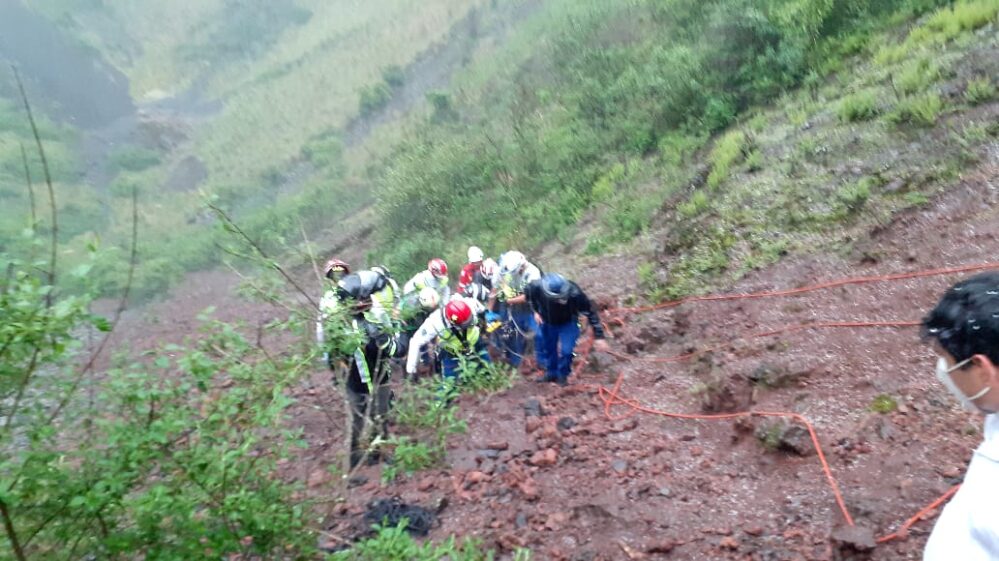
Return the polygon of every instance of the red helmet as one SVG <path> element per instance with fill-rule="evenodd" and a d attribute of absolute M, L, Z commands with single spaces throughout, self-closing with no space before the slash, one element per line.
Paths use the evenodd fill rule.
<path fill-rule="evenodd" d="M 345 262 L 337 258 L 331 258 L 326 264 L 324 268 L 324 276 L 331 280 L 338 280 L 339 277 L 350 273 L 350 266 Z"/>
<path fill-rule="evenodd" d="M 473 315 L 471 307 L 464 301 L 460 299 L 454 299 L 446 304 L 444 310 L 447 321 L 454 325 L 461 326 L 466 326 L 471 322 Z"/>
<path fill-rule="evenodd" d="M 441 278 L 447 277 L 448 269 L 446 262 L 440 258 L 435 258 L 430 260 L 427 267 L 434 277 Z"/>

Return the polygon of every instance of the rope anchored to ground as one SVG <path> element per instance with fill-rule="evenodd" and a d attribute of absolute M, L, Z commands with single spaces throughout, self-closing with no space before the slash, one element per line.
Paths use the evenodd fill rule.
<path fill-rule="evenodd" d="M 611 389 L 601 385 L 584 385 L 595 390 L 603 403 L 604 415 L 609 421 L 617 421 L 641 413 L 669 418 L 696 420 L 728 420 L 751 417 L 776 417 L 789 419 L 802 425 L 807 429 L 821 465 L 823 472 L 846 524 L 855 527 L 854 520 L 847 507 L 839 486 L 819 441 L 817 431 L 807 418 L 797 413 L 777 411 L 750 411 L 716 414 L 692 414 L 667 412 L 643 405 L 636 400 L 623 396 L 621 392 L 625 374 L 620 373 Z M 893 274 L 847 278 L 809 285 L 791 289 L 750 293 L 697 296 L 674 300 L 654 305 L 611 309 L 610 313 L 627 314 L 641 313 L 672 308 L 685 303 L 714 302 L 791 296 L 850 285 L 868 284 L 999 269 L 999 262 L 986 263 Z M 698 356 L 730 346 L 736 340 L 748 340 L 794 332 L 819 329 L 900 328 L 911 328 L 920 326 L 920 321 L 824 321 L 798 324 L 753 334 L 727 342 L 685 353 L 664 357 L 645 356 L 641 357 L 618 352 L 608 353 L 623 360 L 657 363 L 674 363 L 690 360 Z M 880 544 L 907 537 L 910 528 L 919 521 L 925 519 L 954 495 L 961 485 L 955 485 L 903 523 L 897 530 L 876 539 L 876 543 Z M 585 364 L 592 350 L 594 338 L 590 336 L 581 346 L 579 369 Z M 618 406 L 628 407 L 627 413 L 615 415 L 612 410 Z M 623 319 L 617 322 L 624 325 Z"/>

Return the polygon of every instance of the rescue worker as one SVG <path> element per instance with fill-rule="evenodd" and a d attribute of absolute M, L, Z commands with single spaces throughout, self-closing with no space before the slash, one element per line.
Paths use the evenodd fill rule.
<path fill-rule="evenodd" d="M 478 360 L 484 363 L 491 362 L 478 323 L 478 314 L 484 309 L 480 303 L 472 299 L 456 296 L 443 307 L 430 315 L 410 341 L 406 370 L 409 375 L 415 374 L 420 350 L 422 346 L 437 340 L 445 379 L 457 381 L 461 358 Z"/>
<path fill-rule="evenodd" d="M 418 291 L 424 288 L 429 287 L 437 291 L 440 296 L 440 303 L 446 303 L 450 298 L 450 291 L 448 275 L 448 268 L 446 263 L 443 259 L 437 258 L 429 260 L 427 269 L 420 272 L 415 275 L 404 285 L 403 295 Z"/>
<path fill-rule="evenodd" d="M 967 410 L 984 414 L 984 440 L 975 451 L 960 489 L 945 507 L 926 544 L 923 561 L 983 561 L 999 559 L 999 437 L 999 316 L 999 272 L 987 272 L 962 280 L 947 290 L 937 305 L 922 321 L 922 338 L 931 343 L 937 355 L 936 377 Z"/>
<path fill-rule="evenodd" d="M 418 292 L 414 292 L 403 297 L 400 307 L 399 314 L 402 333 L 410 340 L 431 314 L 440 308 L 439 295 L 434 289 L 427 287 Z M 420 366 L 428 366 L 427 371 L 435 371 L 433 357 L 427 344 L 426 348 L 420 349 Z"/>
<path fill-rule="evenodd" d="M 493 295 L 489 306 L 505 317 L 507 333 L 503 348 L 507 361 L 515 368 L 519 367 L 525 354 L 528 336 L 533 335 L 537 361 L 539 365 L 546 363 L 533 313 L 523 293 L 529 283 L 541 279 L 541 272 L 539 268 L 528 261 L 520 251 L 509 251 L 500 256 L 499 268 L 492 281 Z"/>
<path fill-rule="evenodd" d="M 459 290 L 459 294 L 478 300 L 484 304 L 488 303 L 492 294 L 493 283 L 498 267 L 497 263 L 492 258 L 487 258 L 482 261 L 478 269 L 473 272 L 469 280 Z"/>
<path fill-rule="evenodd" d="M 467 251 L 468 262 L 462 268 L 459 274 L 458 283 L 456 287 L 456 292 L 466 296 L 466 289 L 474 280 L 475 275 L 480 272 L 484 257 L 483 251 L 478 246 L 470 246 Z"/>
<path fill-rule="evenodd" d="M 390 310 L 385 309 L 376 301 L 375 296 L 385 291 L 387 282 L 382 274 L 369 271 L 362 271 L 352 274 L 347 274 L 338 280 L 335 289 L 328 291 L 321 301 L 317 329 L 317 340 L 324 352 L 324 358 L 335 373 L 339 364 L 348 363 L 345 385 L 346 403 L 351 417 L 350 468 L 356 467 L 365 455 L 366 428 L 370 430 L 372 440 L 387 436 L 387 416 L 391 394 L 388 383 L 390 375 L 390 357 L 405 356 L 407 339 L 397 334 L 392 322 Z M 328 327 L 333 327 L 335 336 L 327 337 Z M 377 460 L 379 455 L 375 452 L 370 459 Z"/>
<path fill-rule="evenodd" d="M 534 313 L 541 337 L 540 346 L 544 349 L 543 356 L 547 357 L 547 362 L 539 365 L 546 372 L 536 381 L 556 383 L 561 386 L 566 386 L 572 370 L 573 352 L 580 333 L 579 314 L 585 315 L 596 339 L 595 349 L 604 352 L 609 350 L 597 311 L 585 293 L 573 282 L 566 279 L 558 273 L 547 273 L 540 280 L 531 282 L 525 290 L 526 298 Z"/>

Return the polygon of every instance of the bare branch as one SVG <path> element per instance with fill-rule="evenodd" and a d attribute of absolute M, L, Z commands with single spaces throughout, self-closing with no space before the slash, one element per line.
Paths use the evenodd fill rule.
<path fill-rule="evenodd" d="M 255 250 L 258 255 L 266 261 L 269 266 L 279 272 L 285 279 L 290 284 L 301 294 L 312 307 L 318 309 L 318 304 L 277 262 L 269 257 L 266 252 L 235 223 L 228 214 L 219 207 L 212 203 L 208 203 L 208 207 L 214 211 L 225 223 L 231 230 L 237 234 Z"/>
<path fill-rule="evenodd" d="M 37 235 L 37 220 L 36 205 L 32 180 L 28 161 L 25 148 L 22 142 L 20 143 L 20 147 L 29 196 L 31 215 L 31 228 Z"/>
<path fill-rule="evenodd" d="M 47 159 L 34 116 L 20 76 L 16 66 L 11 65 L 29 121 L 42 165 L 45 181 L 48 189 L 51 219 L 51 236 L 49 283 L 54 288 L 56 280 L 58 229 L 56 203 L 49 165 Z M 54 291 L 50 290 L 46 297 L 46 301 L 50 306 Z"/>

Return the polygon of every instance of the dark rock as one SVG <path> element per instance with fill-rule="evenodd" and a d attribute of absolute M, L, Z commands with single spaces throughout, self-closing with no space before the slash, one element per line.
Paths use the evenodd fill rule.
<path fill-rule="evenodd" d="M 572 428 L 577 424 L 575 420 L 571 417 L 566 416 L 559 419 L 557 425 L 558 429 L 563 431 L 568 430 Z"/>
<path fill-rule="evenodd" d="M 516 529 L 521 529 L 527 526 L 528 522 L 526 514 L 522 512 L 517 512 L 514 523 Z"/>
<path fill-rule="evenodd" d="M 623 338 L 622 342 L 624 346 L 627 353 L 632 354 L 638 353 L 646 348 L 646 343 L 642 340 L 636 337 L 632 336 L 628 337 L 627 336 Z"/>
<path fill-rule="evenodd" d="M 647 325 L 643 326 L 639 332 L 638 337 L 649 344 L 656 345 L 661 344 L 667 340 L 668 334 L 661 324 L 656 323 L 656 324 Z"/>
<path fill-rule="evenodd" d="M 369 482 L 369 478 L 363 475 L 358 474 L 351 476 L 348 480 L 348 488 L 354 488 L 362 486 Z"/>
<path fill-rule="evenodd" d="M 872 528 L 856 525 L 854 526 L 842 526 L 835 529 L 831 535 L 831 539 L 834 546 L 841 552 L 868 552 L 873 550 L 876 546 L 875 536 Z"/>
<path fill-rule="evenodd" d="M 545 416 L 546 412 L 539 399 L 537 398 L 529 398 L 524 404 L 525 415 L 529 417 L 531 416 L 540 417 Z"/>
<path fill-rule="evenodd" d="M 590 353 L 588 363 L 590 370 L 595 372 L 608 371 L 613 367 L 616 361 L 615 357 L 609 354 L 597 351 L 595 351 Z"/>
<path fill-rule="evenodd" d="M 477 456 L 484 458 L 491 459 L 495 459 L 499 457 L 499 451 L 492 449 L 483 449 L 477 451 Z"/>
<path fill-rule="evenodd" d="M 622 459 L 616 459 L 612 461 L 611 467 L 614 471 L 619 474 L 623 474 L 627 471 L 628 467 L 628 463 Z"/>
<path fill-rule="evenodd" d="M 597 559 L 597 555 L 595 551 L 589 550 L 583 550 L 575 553 L 570 559 L 570 561 L 594 561 Z"/>

